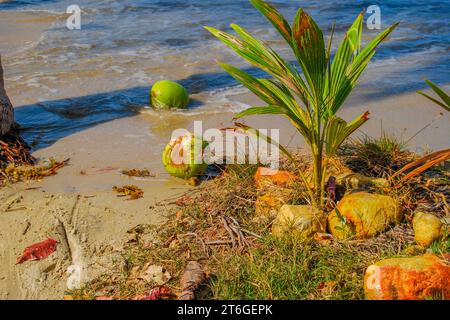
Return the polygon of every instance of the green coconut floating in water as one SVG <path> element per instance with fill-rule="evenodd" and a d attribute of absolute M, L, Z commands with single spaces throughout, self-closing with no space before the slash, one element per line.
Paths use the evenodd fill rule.
<path fill-rule="evenodd" d="M 207 165 L 203 160 L 203 150 L 207 147 L 207 142 L 189 132 L 188 134 L 174 138 L 168 143 L 163 152 L 162 161 L 166 170 L 170 175 L 187 180 L 193 178 L 203 175 L 207 169 Z"/>
<path fill-rule="evenodd" d="M 182 109 L 186 108 L 189 101 L 189 95 L 187 90 L 181 85 L 175 82 L 167 80 L 162 80 L 157 82 L 152 86 L 151 93 L 151 105 L 156 109 Z"/>

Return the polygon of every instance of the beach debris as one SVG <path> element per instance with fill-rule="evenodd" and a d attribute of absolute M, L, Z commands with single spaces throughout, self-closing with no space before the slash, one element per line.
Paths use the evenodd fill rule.
<path fill-rule="evenodd" d="M 241 227 L 237 220 L 233 217 L 224 215 L 220 215 L 219 219 L 227 233 L 230 239 L 223 239 L 217 240 L 205 241 L 204 244 L 212 246 L 219 245 L 230 245 L 234 248 L 241 250 L 243 250 L 250 247 L 250 239 L 259 239 L 262 237 L 255 233 L 245 229 Z"/>
<path fill-rule="evenodd" d="M 313 237 L 315 241 L 322 245 L 329 245 L 331 244 L 333 240 L 333 236 L 332 235 L 328 233 L 316 232 Z"/>
<path fill-rule="evenodd" d="M 158 285 L 162 285 L 164 284 L 171 279 L 171 277 L 170 273 L 161 266 L 157 265 L 151 265 L 147 264 L 144 268 L 144 273 L 140 274 L 139 278 L 145 281 L 150 283 L 154 283 Z"/>
<path fill-rule="evenodd" d="M 199 262 L 195 261 L 188 261 L 186 268 L 180 279 L 180 283 L 181 291 L 180 295 L 178 296 L 178 300 L 195 300 L 195 293 L 201 285 L 205 280 L 206 276 Z"/>
<path fill-rule="evenodd" d="M 181 85 L 175 82 L 167 80 L 161 80 L 156 82 L 155 82 L 151 89 L 151 106 L 156 109 L 183 109 L 187 107 L 189 100 L 189 95 L 187 90 Z"/>
<path fill-rule="evenodd" d="M 29 146 L 20 136 L 16 129 L 12 129 L 6 134 L 0 137 L 0 164 L 4 167 L 11 165 L 31 165 L 35 164 L 36 159 L 31 155 Z"/>
<path fill-rule="evenodd" d="M 7 182 L 12 183 L 27 180 L 39 180 L 45 177 L 57 174 L 58 170 L 67 165 L 70 159 L 66 159 L 62 161 L 57 161 L 53 159 L 50 159 L 47 164 L 40 166 L 16 166 L 13 164 L 8 166 L 4 169 L 0 170 L 0 182 L 3 183 Z"/>
<path fill-rule="evenodd" d="M 198 186 L 200 183 L 200 179 L 197 177 L 192 177 L 188 179 L 187 180 L 188 185 L 193 186 Z"/>
<path fill-rule="evenodd" d="M 37 175 L 40 178 L 50 176 L 56 174 L 57 171 L 61 168 L 67 165 L 70 160 L 70 158 L 68 158 L 60 162 L 53 159 L 50 159 L 49 164 L 45 167 L 41 167 L 41 170 L 38 170 Z"/>
<path fill-rule="evenodd" d="M 144 191 L 138 187 L 134 185 L 129 185 L 121 187 L 113 186 L 112 190 L 120 194 L 118 195 L 124 197 L 129 196 L 129 200 L 135 200 L 143 197 Z"/>
<path fill-rule="evenodd" d="M 433 166 L 444 162 L 450 159 L 450 148 L 445 150 L 441 150 L 425 156 L 406 165 L 399 170 L 393 174 L 391 178 L 397 177 L 401 175 L 406 171 L 414 167 L 415 168 L 402 177 L 398 183 L 396 184 L 396 188 L 400 188 L 404 183 L 413 178 L 419 175 Z"/>
<path fill-rule="evenodd" d="M 266 187 L 276 186 L 281 187 L 292 187 L 293 183 L 299 178 L 296 175 L 290 172 L 282 170 L 277 170 L 269 168 L 263 167 L 259 167 L 256 172 L 254 177 L 256 185 L 258 189 L 262 189 Z"/>
<path fill-rule="evenodd" d="M 207 146 L 207 142 L 195 136 L 190 132 L 185 135 L 174 138 L 168 143 L 163 152 L 162 159 L 163 164 L 166 170 L 170 175 L 187 180 L 190 178 L 200 176 L 204 174 L 207 168 L 207 164 L 203 160 L 203 149 Z"/>
<path fill-rule="evenodd" d="M 16 264 L 20 264 L 26 261 L 31 260 L 41 260 L 46 258 L 53 253 L 56 249 L 57 241 L 51 238 L 45 240 L 38 243 L 33 244 L 25 248 L 21 256 L 18 257 Z"/>
<path fill-rule="evenodd" d="M 338 282 L 336 281 L 327 281 L 323 282 L 320 282 L 317 288 L 321 293 L 324 296 L 329 296 L 335 291 L 338 286 Z"/>
<path fill-rule="evenodd" d="M 161 300 L 168 299 L 174 296 L 173 294 L 168 287 L 164 286 L 156 286 L 149 291 L 143 294 L 137 296 L 132 299 L 135 300 Z"/>
<path fill-rule="evenodd" d="M 334 236 L 340 239 L 344 239 L 354 237 L 359 239 L 371 237 L 380 232 L 385 230 L 388 226 L 400 222 L 403 216 L 401 207 L 395 199 L 387 195 L 373 194 L 365 192 L 359 192 L 345 195 L 340 201 L 337 206 L 328 216 L 328 228 L 330 233 Z"/>
<path fill-rule="evenodd" d="M 322 211 L 313 206 L 305 205 L 283 205 L 280 209 L 277 216 L 272 225 L 272 235 L 280 237 L 287 233 L 291 233 L 297 236 L 305 238 L 312 238 L 316 232 L 325 232 L 326 226 L 326 217 Z"/>
<path fill-rule="evenodd" d="M 437 240 L 443 236 L 445 230 L 445 226 L 442 220 L 430 213 L 422 212 L 416 212 L 413 219 L 414 237 L 417 243 L 424 247 L 430 246 L 433 241 Z"/>
<path fill-rule="evenodd" d="M 8 212 L 12 208 L 14 204 L 17 204 L 21 202 L 23 198 L 24 197 L 20 194 L 15 194 L 8 199 L 4 200 L 2 204 L 0 204 L 0 211 Z"/>
<path fill-rule="evenodd" d="M 409 245 L 401 252 L 409 256 L 415 256 L 423 254 L 426 252 L 426 248 L 420 245 Z"/>
<path fill-rule="evenodd" d="M 382 260 L 370 266 L 366 270 L 364 280 L 364 289 L 367 300 L 419 300 L 432 298 L 437 299 L 450 299 L 450 254 L 439 256 L 432 254 L 425 254 L 420 256 L 400 258 L 394 258 Z"/>
<path fill-rule="evenodd" d="M 276 217 L 277 214 L 280 208 L 289 201 L 292 196 L 292 190 L 285 188 L 279 188 L 269 192 L 257 198 L 255 204 L 255 212 L 256 216 L 272 217 Z"/>
<path fill-rule="evenodd" d="M 130 177 L 155 177 L 155 175 L 151 173 L 150 172 L 149 170 L 145 169 L 140 170 L 138 169 L 132 169 L 128 170 L 122 170 L 121 173 Z"/>
<path fill-rule="evenodd" d="M 22 230 L 22 233 L 20 234 L 24 235 L 26 234 L 31 226 L 31 224 L 27 219 L 25 222 L 25 226 Z"/>

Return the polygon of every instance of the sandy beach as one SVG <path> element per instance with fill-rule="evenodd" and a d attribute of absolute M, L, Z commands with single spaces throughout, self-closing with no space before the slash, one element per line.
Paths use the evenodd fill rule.
<path fill-rule="evenodd" d="M 224 49 L 219 47 L 209 56 L 210 64 L 207 68 L 187 57 L 165 55 L 158 67 L 143 57 L 123 56 L 125 60 L 119 63 L 120 55 L 108 58 L 96 53 L 91 60 L 80 62 L 74 67 L 68 63 L 66 70 L 60 67 L 59 74 L 52 71 L 53 53 L 40 42 L 45 33 L 61 24 L 65 14 L 0 11 L 0 47 L 5 70 L 6 90 L 15 107 L 17 121 L 25 124 L 27 141 L 35 145 L 33 155 L 41 161 L 51 158 L 62 160 L 70 158 L 69 165 L 58 171 L 57 175 L 38 181 L 22 182 L 0 189 L 0 299 L 61 299 L 67 289 L 68 269 L 72 264 L 83 269 L 82 280 L 88 281 L 111 269 L 129 235 L 127 231 L 138 225 L 164 223 L 164 214 L 174 198 L 194 188 L 182 180 L 169 176 L 161 162 L 161 154 L 174 129 L 181 128 L 192 129 L 194 121 L 202 121 L 204 129 L 232 126 L 233 114 L 249 105 L 259 105 L 259 101 L 241 87 L 226 91 L 201 89 L 209 79 L 205 74 L 218 71 L 212 56 Z M 450 114 L 417 94 L 413 88 L 400 93 L 373 94 L 368 77 L 361 91 L 350 97 L 341 113 L 342 118 L 349 120 L 366 111 L 370 112 L 370 120 L 353 137 L 366 135 L 376 137 L 386 133 L 406 140 L 408 149 L 420 153 L 447 148 L 450 140 Z M 189 111 L 159 112 L 150 109 L 146 103 L 152 82 L 168 74 L 175 80 L 189 79 L 193 107 Z M 279 117 L 251 116 L 242 121 L 254 127 L 280 130 L 281 143 L 294 149 L 305 145 L 287 119 Z M 49 258 L 35 263 L 16 265 L 15 261 L 25 247 L 48 237 L 56 239 L 59 244 L 57 252 Z M 104 112 L 109 116 L 91 120 L 91 110 L 83 110 L 84 103 L 99 104 L 103 97 L 98 93 L 112 93 L 115 99 L 122 97 L 126 106 Z M 129 201 L 112 191 L 112 186 L 138 185 L 144 192 L 144 198 Z M 123 169 L 148 169 L 155 177 L 133 178 L 120 174 Z M 64 120 L 56 126 L 33 128 L 33 124 L 53 121 L 53 115 Z M 78 108 L 71 114 L 61 107 L 70 102 Z M 31 56 L 30 48 L 45 51 L 48 56 Z M 21 59 L 27 60 L 30 64 L 19 64 Z M 65 124 L 73 124 L 73 128 L 64 129 Z M 234 60 L 223 52 L 222 58 Z"/>
<path fill-rule="evenodd" d="M 70 158 L 70 164 L 59 171 L 57 175 L 38 181 L 16 184 L 2 189 L 0 195 L 2 200 L 0 234 L 2 238 L 0 254 L 2 269 L 0 276 L 0 297 L 11 299 L 60 299 L 66 290 L 67 268 L 72 264 L 78 264 L 87 270 L 84 281 L 93 278 L 112 266 L 114 254 L 120 254 L 121 245 L 127 240 L 127 231 L 138 224 L 163 223 L 165 209 L 171 198 L 182 194 L 192 188 L 183 181 L 169 176 L 164 169 L 159 156 L 152 154 L 152 147 L 157 144 L 162 152 L 165 137 L 169 137 L 172 130 L 163 124 L 159 131 L 161 137 L 150 135 L 150 128 L 158 128 L 154 117 L 144 113 L 133 117 L 112 121 L 66 137 L 49 147 L 37 151 L 33 154 L 42 160 L 53 156 L 57 159 Z M 377 136 L 381 129 L 406 137 L 412 137 L 423 127 L 430 125 L 410 141 L 410 146 L 419 151 L 434 150 L 445 147 L 450 135 L 450 115 L 443 115 L 440 109 L 423 101 L 413 93 L 351 107 L 344 110 L 343 115 L 351 117 L 367 109 L 372 112 L 372 120 L 364 127 L 364 134 Z M 37 263 L 31 269 L 25 265 L 16 266 L 14 262 L 24 246 L 49 236 L 60 239 L 61 243 L 65 243 L 64 234 L 70 235 L 70 249 L 60 250 L 50 259 Z M 293 139 L 295 131 L 286 120 L 280 118 L 275 124 L 272 119 L 255 116 L 246 123 L 263 128 L 283 128 L 280 134 L 283 142 L 292 148 L 303 145 L 299 139 Z M 118 197 L 111 190 L 112 186 L 120 185 L 135 184 L 144 190 L 144 198 L 130 201 Z M 232 114 L 226 113 L 204 118 L 205 128 L 231 125 Z M 121 169 L 147 168 L 157 176 L 146 178 L 131 178 L 120 174 Z M 180 126 L 190 129 L 194 120 L 203 119 L 196 116 L 176 120 Z M 78 251 L 81 257 L 70 257 L 74 250 Z M 16 230 L 28 229 L 24 235 Z"/>

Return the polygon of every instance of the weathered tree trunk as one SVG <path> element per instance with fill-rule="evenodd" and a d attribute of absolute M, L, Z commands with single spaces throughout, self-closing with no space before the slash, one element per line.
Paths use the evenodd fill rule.
<path fill-rule="evenodd" d="M 13 107 L 6 93 L 4 86 L 3 70 L 1 62 L 1 55 L 0 58 L 0 137 L 9 132 L 14 122 L 14 112 Z"/>

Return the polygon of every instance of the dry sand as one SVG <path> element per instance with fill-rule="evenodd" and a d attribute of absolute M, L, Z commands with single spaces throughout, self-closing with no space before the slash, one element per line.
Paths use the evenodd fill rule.
<path fill-rule="evenodd" d="M 46 192 L 43 188 L 28 190 L 39 183 L 19 184 L 1 190 L 0 227 L 0 299 L 61 299 L 71 278 L 69 266 L 75 266 L 81 269 L 81 282 L 87 281 L 113 268 L 113 263 L 120 255 L 122 246 L 127 240 L 127 231 L 139 224 L 162 223 L 169 205 L 168 198 L 170 190 L 156 189 L 150 186 L 143 188 L 145 197 L 137 200 L 129 200 L 117 196 L 111 191 L 104 191 L 73 193 Z M 50 237 L 58 241 L 57 250 L 49 257 L 40 261 L 28 261 L 16 266 L 16 257 L 21 255 L 23 249 L 29 245 L 43 240 Z M 70 167 L 59 172 L 59 177 L 70 179 Z M 172 191 L 172 195 L 178 194 L 180 190 Z"/>

